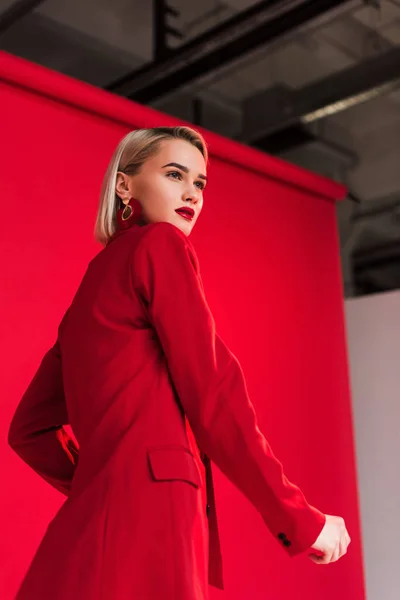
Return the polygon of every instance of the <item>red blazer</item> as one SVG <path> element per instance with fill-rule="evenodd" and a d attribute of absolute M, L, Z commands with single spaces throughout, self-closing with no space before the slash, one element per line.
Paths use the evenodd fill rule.
<path fill-rule="evenodd" d="M 291 556 L 306 550 L 316 541 L 326 517 L 308 504 L 300 490 L 288 480 L 257 425 L 255 413 L 247 393 L 241 366 L 216 333 L 214 321 L 205 298 L 197 257 L 190 241 L 172 224 L 160 223 L 118 231 L 106 247 L 92 260 L 73 301 L 60 325 L 57 342 L 44 358 L 39 369 L 17 409 L 10 428 L 9 443 L 25 462 L 68 498 L 50 525 L 18 594 L 17 600 L 52 598 L 59 600 L 141 599 L 188 600 L 207 598 L 207 582 L 223 588 L 217 523 L 209 457 L 257 509 L 273 536 Z M 62 426 L 70 422 L 79 444 L 79 451 Z M 186 418 L 200 450 L 190 440 Z"/>

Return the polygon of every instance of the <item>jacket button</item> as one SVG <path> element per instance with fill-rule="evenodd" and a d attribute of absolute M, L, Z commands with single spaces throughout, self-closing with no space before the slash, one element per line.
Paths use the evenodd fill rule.
<path fill-rule="evenodd" d="M 278 536 L 279 539 L 283 541 L 284 540 L 286 540 L 286 534 L 283 533 L 279 533 Z"/>
<path fill-rule="evenodd" d="M 283 540 L 283 543 L 285 547 L 287 547 L 291 546 L 291 542 L 287 539 Z"/>

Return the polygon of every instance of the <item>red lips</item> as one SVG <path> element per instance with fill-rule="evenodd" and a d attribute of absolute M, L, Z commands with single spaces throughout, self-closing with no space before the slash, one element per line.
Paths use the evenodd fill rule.
<path fill-rule="evenodd" d="M 177 209 L 175 212 L 187 220 L 191 220 L 193 219 L 195 215 L 195 211 L 192 208 L 188 207 L 184 207 Z"/>

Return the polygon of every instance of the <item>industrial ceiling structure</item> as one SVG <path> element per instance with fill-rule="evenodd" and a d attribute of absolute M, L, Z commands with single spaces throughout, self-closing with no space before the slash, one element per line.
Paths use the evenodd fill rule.
<path fill-rule="evenodd" d="M 224 0 L 152 0 L 0 0 L 0 49 L 4 50 L 163 111 L 340 181 L 348 185 L 349 195 L 338 207 L 345 295 L 352 296 L 400 288 L 400 0 Z"/>

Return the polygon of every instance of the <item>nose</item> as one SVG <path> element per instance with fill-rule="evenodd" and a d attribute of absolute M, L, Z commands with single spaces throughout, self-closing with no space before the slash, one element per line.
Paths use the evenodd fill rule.
<path fill-rule="evenodd" d="M 184 199 L 185 202 L 190 202 L 196 205 L 199 201 L 199 198 L 194 194 L 190 196 L 186 196 Z"/>
<path fill-rule="evenodd" d="M 194 204 L 198 204 L 196 203 L 200 202 L 201 196 L 201 191 L 196 188 L 189 190 L 191 191 L 188 190 L 184 193 L 183 198 L 185 202 L 191 202 Z"/>
<path fill-rule="evenodd" d="M 198 203 L 198 199 L 194 196 L 193 196 L 189 198 L 185 198 L 185 202 L 190 202 L 192 204 L 196 205 Z"/>
<path fill-rule="evenodd" d="M 201 192 L 199 188 L 194 184 L 188 184 L 182 192 L 182 200 L 186 203 L 191 203 L 195 206 L 201 199 Z"/>

